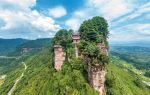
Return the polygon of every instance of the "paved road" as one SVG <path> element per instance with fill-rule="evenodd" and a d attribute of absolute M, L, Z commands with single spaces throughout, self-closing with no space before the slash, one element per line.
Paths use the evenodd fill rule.
<path fill-rule="evenodd" d="M 12 95 L 12 94 L 15 89 L 17 85 L 24 75 L 24 71 L 19 78 L 17 78 L 13 86 L 10 90 L 7 95 Z M 23 62 L 22 62 L 24 66 L 24 70 L 28 69 L 27 68 L 26 64 Z"/>
<path fill-rule="evenodd" d="M 150 86 L 150 82 L 142 81 L 144 83 L 149 86 Z"/>

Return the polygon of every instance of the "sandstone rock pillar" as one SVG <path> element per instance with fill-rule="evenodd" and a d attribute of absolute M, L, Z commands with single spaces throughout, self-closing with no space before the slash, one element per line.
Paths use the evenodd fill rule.
<path fill-rule="evenodd" d="M 54 66 L 57 71 L 61 70 L 61 66 L 62 66 L 65 59 L 65 54 L 63 50 L 62 46 L 58 45 L 54 45 L 54 55 L 55 53 L 54 57 L 55 55 L 54 60 Z"/>
<path fill-rule="evenodd" d="M 103 41 L 102 43 L 98 43 L 97 46 L 98 46 L 104 55 L 105 53 L 108 57 L 108 49 L 104 43 Z"/>
<path fill-rule="evenodd" d="M 92 67 L 89 63 L 88 70 L 88 75 L 89 81 L 91 86 L 101 94 L 99 95 L 106 95 L 105 88 L 105 74 L 106 74 L 105 70 L 101 69 L 103 68 L 97 64 L 93 66 Z"/>

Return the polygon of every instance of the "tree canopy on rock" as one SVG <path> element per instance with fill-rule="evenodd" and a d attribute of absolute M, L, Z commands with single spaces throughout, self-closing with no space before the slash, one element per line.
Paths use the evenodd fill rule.
<path fill-rule="evenodd" d="M 91 19 L 84 21 L 81 25 L 79 29 L 79 31 L 81 35 L 81 39 L 83 39 L 87 41 L 93 41 L 100 42 L 98 41 L 106 40 L 107 37 L 108 39 L 108 34 L 109 34 L 107 21 L 102 17 L 97 16 L 95 17 L 94 17 Z"/>
<path fill-rule="evenodd" d="M 109 34 L 107 21 L 102 17 L 96 16 L 91 19 L 84 21 L 81 25 L 79 29 L 80 37 L 81 35 L 81 40 L 79 46 L 80 50 L 82 54 L 90 59 L 91 59 L 91 64 L 96 64 L 105 65 L 103 64 L 108 63 L 108 58 L 107 54 L 103 53 L 97 45 L 99 44 L 97 43 L 104 43 L 104 44 L 107 50 L 108 46 L 108 40 L 107 42 L 108 34 Z"/>

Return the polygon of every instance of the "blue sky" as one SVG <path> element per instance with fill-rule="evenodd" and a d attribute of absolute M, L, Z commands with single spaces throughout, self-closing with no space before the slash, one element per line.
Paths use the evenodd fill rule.
<path fill-rule="evenodd" d="M 83 21 L 91 18 L 94 16 L 102 16 L 108 21 L 110 34 L 109 39 L 112 42 L 117 42 L 140 41 L 150 41 L 150 0 L 0 0 L 0 38 L 22 38 L 29 39 L 44 38 L 53 37 L 58 30 L 63 28 L 70 29 L 74 29 L 76 32 Z"/>

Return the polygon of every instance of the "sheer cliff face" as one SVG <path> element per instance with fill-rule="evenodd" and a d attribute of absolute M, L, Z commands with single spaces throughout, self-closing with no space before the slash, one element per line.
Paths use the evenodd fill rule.
<path fill-rule="evenodd" d="M 94 42 L 90 42 L 86 41 L 85 42 L 86 45 L 84 45 L 80 40 L 80 35 L 78 34 L 73 34 L 72 37 L 73 42 L 72 42 L 74 46 L 74 48 L 73 46 L 75 52 L 74 53 L 75 57 L 77 58 L 79 57 L 86 61 L 85 62 L 87 66 L 87 68 L 86 68 L 88 72 L 87 71 L 88 75 L 89 83 L 91 86 L 92 87 L 100 93 L 100 95 L 106 95 L 105 92 L 105 77 L 106 71 L 105 73 L 104 64 L 108 61 L 105 61 L 105 57 L 102 56 L 108 56 L 108 50 L 105 43 L 103 42 L 98 43 Z M 61 66 L 63 65 L 63 61 L 65 60 L 65 56 L 62 46 L 58 45 L 56 45 L 54 46 L 55 60 L 55 68 L 57 71 L 61 70 Z M 83 44 L 83 46 L 83 47 L 86 52 L 87 53 L 82 52 L 80 48 L 79 46 L 78 48 L 78 44 Z M 94 55 L 93 53 L 95 53 L 95 51 L 98 52 Z M 80 54 L 81 52 L 81 56 L 79 56 Z M 89 51 L 86 51 L 87 50 Z"/>
<path fill-rule="evenodd" d="M 89 81 L 91 86 L 101 94 L 99 95 L 106 95 L 105 88 L 105 78 L 106 72 L 104 66 L 100 65 L 99 63 L 92 65 L 91 65 L 90 61 L 86 63 L 88 63 L 88 75 Z M 97 45 L 101 51 L 101 52 L 107 56 L 108 56 L 108 51 L 104 43 L 98 43 L 98 45 Z"/>
<path fill-rule="evenodd" d="M 101 66 L 93 66 L 89 65 L 88 68 L 88 75 L 89 81 L 91 86 L 101 94 L 99 95 L 105 95 L 105 84 L 104 86 L 105 82 L 105 74 L 106 74 L 105 70 L 103 70 Z"/>
<path fill-rule="evenodd" d="M 57 71 L 61 70 L 61 66 L 62 66 L 65 59 L 65 54 L 62 47 L 57 45 L 54 46 L 54 51 L 55 57 L 54 58 L 55 64 L 55 68 Z"/>

